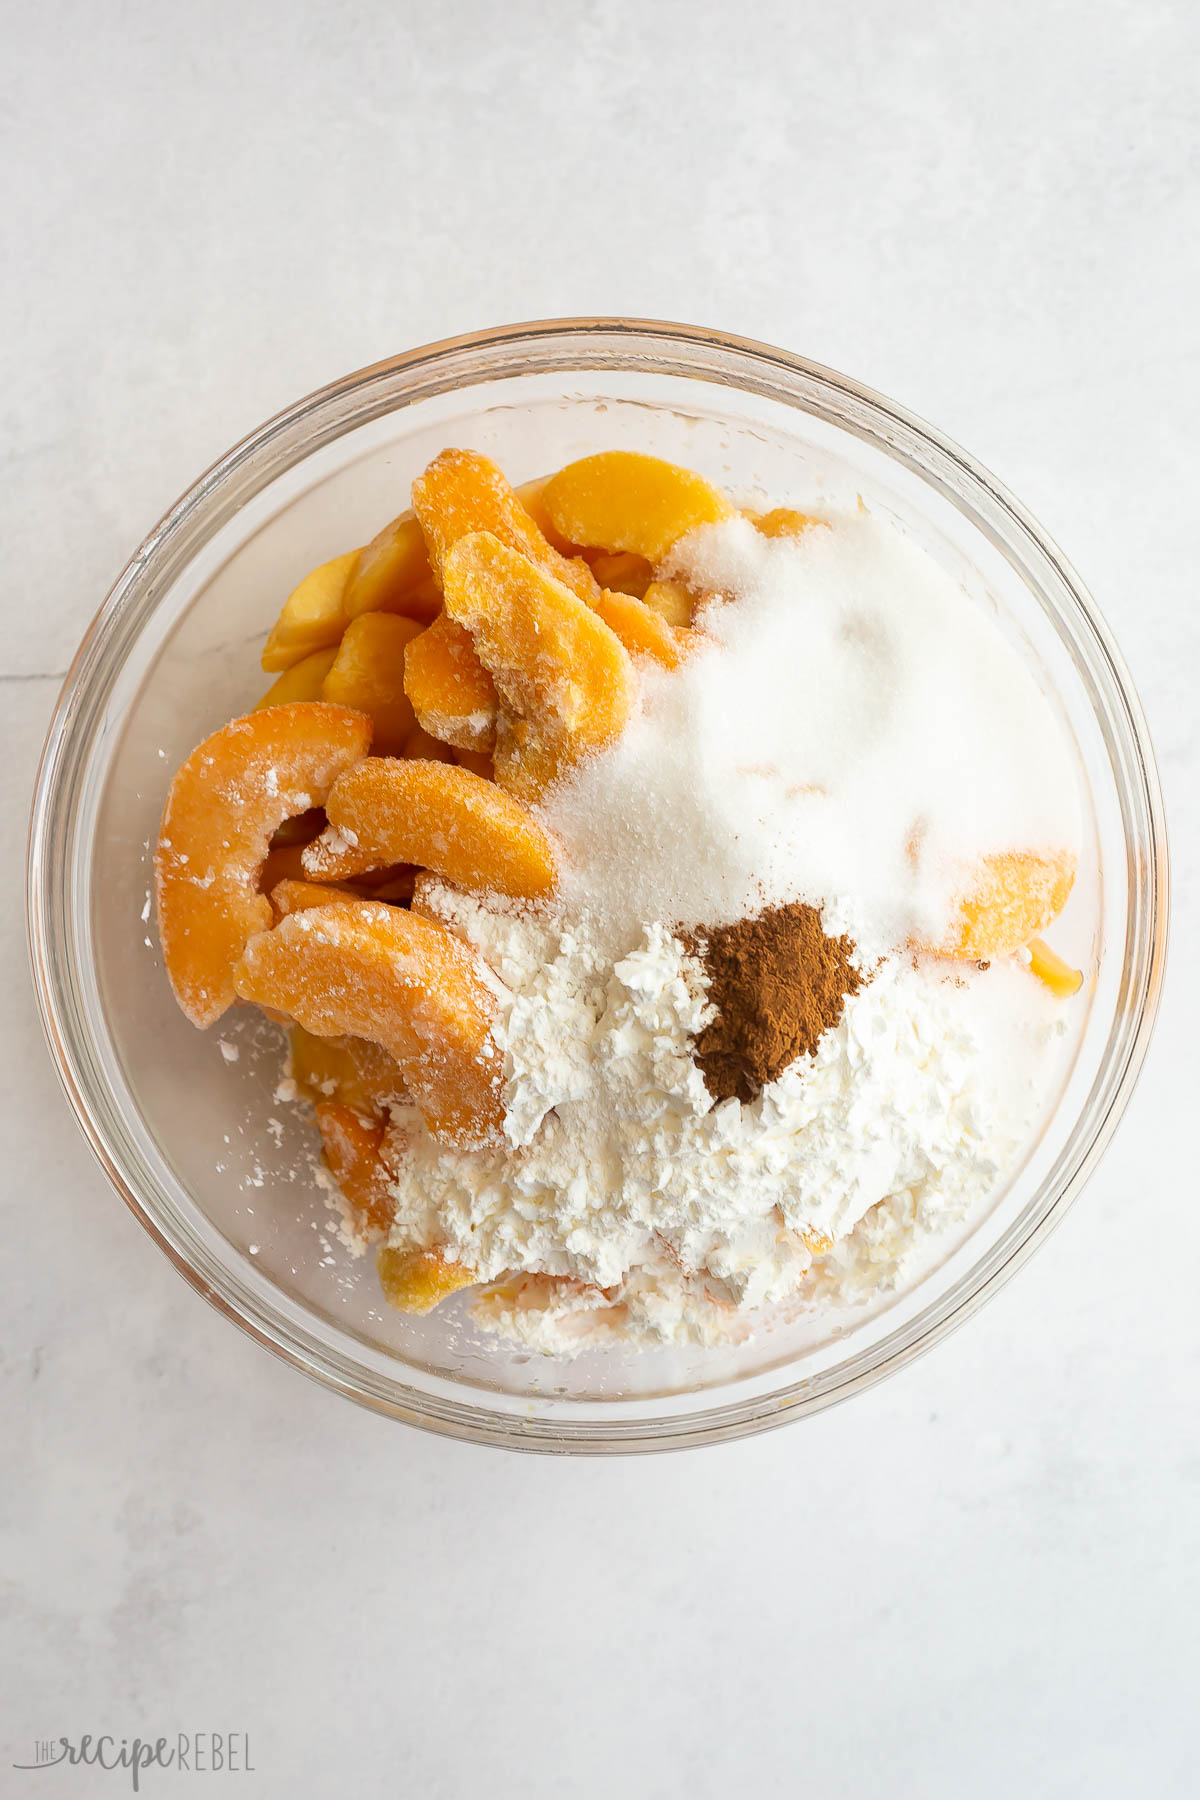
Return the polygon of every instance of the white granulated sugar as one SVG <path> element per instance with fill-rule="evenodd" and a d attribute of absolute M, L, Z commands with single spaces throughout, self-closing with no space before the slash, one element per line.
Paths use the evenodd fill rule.
<path fill-rule="evenodd" d="M 613 942 L 653 918 L 688 923 L 729 923 L 767 904 L 799 899 L 826 906 L 872 950 L 939 935 L 971 864 L 987 851 L 1077 849 L 1079 821 L 1075 774 L 1054 712 L 999 631 L 931 560 L 897 531 L 864 512 L 792 538 L 766 539 L 742 518 L 703 528 L 677 547 L 671 567 L 695 586 L 737 598 L 709 601 L 697 620 L 713 640 L 675 672 L 643 669 L 641 711 L 611 750 L 589 762 L 541 808 L 542 818 L 564 845 L 566 904 L 602 914 Z"/>

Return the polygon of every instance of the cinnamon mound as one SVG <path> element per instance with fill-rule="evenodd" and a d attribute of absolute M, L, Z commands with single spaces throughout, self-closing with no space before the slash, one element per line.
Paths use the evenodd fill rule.
<path fill-rule="evenodd" d="M 813 1054 L 824 1032 L 840 1022 L 846 996 L 856 994 L 868 979 L 853 965 L 854 942 L 846 936 L 831 937 L 823 931 L 820 909 L 796 901 L 730 925 L 705 929 L 688 937 L 688 948 L 702 960 L 709 977 L 708 997 L 717 1014 L 696 1039 L 695 1057 L 709 1091 L 716 1101 L 732 1097 L 747 1103 L 800 1056 Z"/>

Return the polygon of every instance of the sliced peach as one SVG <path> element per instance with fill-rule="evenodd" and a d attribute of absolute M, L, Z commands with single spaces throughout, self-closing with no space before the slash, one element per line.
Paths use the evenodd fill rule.
<path fill-rule="evenodd" d="M 669 669 L 677 668 L 683 659 L 684 649 L 671 625 L 655 610 L 633 596 L 618 592 L 604 591 L 595 604 L 595 612 L 614 632 L 630 655 L 646 656 Z"/>
<path fill-rule="evenodd" d="M 283 844 L 272 844 L 259 872 L 259 892 L 269 895 L 283 880 L 305 880 L 305 872 L 302 859 L 306 843 L 297 841 Z"/>
<path fill-rule="evenodd" d="M 313 652 L 282 673 L 257 703 L 255 710 L 261 710 L 274 705 L 321 699 L 323 682 L 337 655 L 337 647 L 333 646 Z"/>
<path fill-rule="evenodd" d="M 338 644 L 348 621 L 343 602 L 346 588 L 359 554 L 356 549 L 332 559 L 312 571 L 289 596 L 266 642 L 261 659 L 262 668 L 268 672 L 282 671 L 316 651 Z"/>
<path fill-rule="evenodd" d="M 1059 998 L 1069 998 L 1079 991 L 1083 982 L 1083 973 L 1069 964 L 1042 940 L 1035 937 L 1028 944 L 1031 971 Z"/>
<path fill-rule="evenodd" d="M 289 914 L 310 908 L 329 904 L 336 899 L 361 900 L 364 896 L 347 887 L 342 887 L 332 882 L 328 884 L 309 879 L 285 877 L 269 889 L 269 897 L 276 922 Z"/>
<path fill-rule="evenodd" d="M 334 778 L 367 753 L 371 738 L 371 721 L 360 713 L 318 702 L 299 702 L 255 712 L 228 724 L 197 747 L 175 776 L 166 801 L 155 859 L 158 925 L 166 968 L 180 1006 L 196 1026 L 208 1026 L 234 1001 L 233 969 L 251 937 L 271 924 L 272 910 L 257 884 L 275 831 L 285 819 L 323 803 Z"/>
<path fill-rule="evenodd" d="M 641 599 L 654 578 L 650 563 L 643 557 L 626 552 L 592 554 L 588 559 L 594 576 L 602 588 L 629 594 Z"/>
<path fill-rule="evenodd" d="M 368 1235 L 380 1235 L 391 1226 L 395 1210 L 391 1173 L 378 1155 L 385 1128 L 383 1119 L 365 1118 L 349 1106 L 333 1099 L 316 1103 L 315 1111 L 324 1149 L 324 1160 L 356 1218 L 359 1228 Z"/>
<path fill-rule="evenodd" d="M 797 536 L 806 530 L 825 522 L 791 508 L 782 507 L 771 510 L 755 519 L 755 527 L 760 534 L 772 538 Z"/>
<path fill-rule="evenodd" d="M 444 612 L 409 644 L 405 652 L 405 688 L 419 724 L 434 737 L 461 750 L 490 751 L 494 745 L 498 698 L 491 676 L 479 661 L 469 633 Z"/>
<path fill-rule="evenodd" d="M 332 789 L 326 803 L 329 830 L 306 851 L 306 867 L 326 879 L 341 879 L 373 867 L 400 862 L 413 863 L 467 889 L 530 898 L 548 895 L 555 886 L 555 861 L 549 837 L 526 809 L 498 786 L 458 766 L 426 761 L 400 761 L 374 757 L 365 759 Z"/>
<path fill-rule="evenodd" d="M 448 1259 L 441 1248 L 422 1250 L 383 1246 L 377 1253 L 377 1270 L 385 1301 L 396 1310 L 415 1315 L 427 1314 L 452 1294 L 477 1283 L 478 1277 L 464 1265 Z"/>
<path fill-rule="evenodd" d="M 515 485 L 514 491 L 521 504 L 529 514 L 537 528 L 552 548 L 570 560 L 580 556 L 580 547 L 565 539 L 556 529 L 545 507 L 543 497 L 548 478 L 542 477 Z"/>
<path fill-rule="evenodd" d="M 453 763 L 454 753 L 450 746 L 435 738 L 418 723 L 413 728 L 406 739 L 402 752 L 403 758 L 407 760 L 436 761 L 448 764 Z"/>
<path fill-rule="evenodd" d="M 316 1036 L 360 1036 L 380 1045 L 398 1062 L 407 1088 L 435 1137 L 458 1149 L 499 1141 L 502 1127 L 502 1057 L 491 1032 L 497 1004 L 486 966 L 470 947 L 434 922 L 380 902 L 341 902 L 293 914 L 251 939 L 233 977 L 238 995 L 287 1016 Z"/>
<path fill-rule="evenodd" d="M 349 623 L 323 686 L 324 699 L 357 709 L 373 719 L 375 748 L 382 755 L 400 754 L 417 721 L 404 688 L 404 658 L 407 645 L 423 631 L 421 625 L 411 618 L 379 612 L 362 615 Z"/>
<path fill-rule="evenodd" d="M 643 595 L 644 604 L 658 613 L 672 626 L 685 628 L 690 626 L 697 597 L 687 583 L 676 579 L 665 579 L 651 582 Z"/>
<path fill-rule="evenodd" d="M 497 782 L 522 799 L 534 799 L 586 757 L 614 741 L 630 718 L 637 689 L 632 664 L 619 639 L 595 612 L 555 578 L 486 531 L 462 537 L 446 558 L 443 572 L 446 611 L 471 634 L 477 654 L 495 682 L 500 703 L 495 760 Z"/>
<path fill-rule="evenodd" d="M 455 748 L 453 754 L 455 763 L 488 781 L 495 781 L 494 763 L 491 755 L 484 752 Z"/>
<path fill-rule="evenodd" d="M 388 523 L 362 551 L 346 586 L 343 604 L 348 619 L 352 620 L 364 614 L 380 611 L 397 613 L 424 621 L 435 616 L 440 607 L 440 596 L 430 568 L 423 532 L 414 514 L 410 510 Z"/>
<path fill-rule="evenodd" d="M 558 530 L 573 541 L 615 552 L 631 552 L 657 566 L 679 539 L 695 527 L 731 516 L 733 509 L 722 493 L 698 474 L 655 457 L 623 450 L 592 455 L 569 465 L 548 481 L 542 499 Z"/>
<path fill-rule="evenodd" d="M 413 508 L 425 534 L 431 566 L 444 587 L 444 565 L 449 552 L 462 536 L 485 530 L 545 570 L 585 600 L 592 600 L 600 590 L 583 559 L 567 559 L 547 541 L 499 468 L 485 456 L 473 451 L 449 449 L 442 452 L 413 484 Z"/>
<path fill-rule="evenodd" d="M 1075 874 L 1075 858 L 1065 851 L 1050 856 L 1029 851 L 985 855 L 965 879 L 951 927 L 936 948 L 940 954 L 964 960 L 984 960 L 1008 954 L 1025 944 L 1057 916 L 1069 897 Z"/>
<path fill-rule="evenodd" d="M 290 1046 L 289 1072 L 299 1089 L 313 1103 L 333 1097 L 367 1117 L 381 1112 L 390 1101 L 404 1100 L 406 1093 L 403 1077 L 393 1058 L 377 1044 L 358 1037 L 320 1038 L 293 1024 L 289 1034 Z"/>

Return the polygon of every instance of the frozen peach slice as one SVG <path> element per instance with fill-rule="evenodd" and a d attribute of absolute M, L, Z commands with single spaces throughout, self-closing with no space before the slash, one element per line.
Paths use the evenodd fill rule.
<path fill-rule="evenodd" d="M 290 1031 L 289 1074 L 305 1097 L 314 1104 L 324 1099 L 335 1099 L 367 1116 L 379 1113 L 390 1101 L 405 1099 L 404 1078 L 393 1058 L 378 1045 L 358 1037 L 319 1038 L 294 1025 Z"/>
<path fill-rule="evenodd" d="M 275 887 L 286 880 L 304 880 L 305 874 L 302 860 L 305 842 L 285 843 L 273 843 L 259 871 L 258 884 L 260 893 L 269 895 Z"/>
<path fill-rule="evenodd" d="M 324 883 L 309 879 L 285 877 L 270 889 L 269 896 L 276 920 L 295 912 L 328 904 L 337 899 L 360 900 L 365 897 L 346 887 L 342 887 L 335 883 Z"/>
<path fill-rule="evenodd" d="M 585 561 L 563 557 L 546 539 L 499 468 L 485 456 L 473 451 L 449 449 L 442 452 L 413 484 L 413 507 L 424 531 L 433 572 L 444 588 L 444 565 L 449 552 L 464 535 L 486 530 L 512 549 L 522 553 L 585 600 L 593 600 L 600 590 Z"/>
<path fill-rule="evenodd" d="M 595 612 L 615 633 L 629 654 L 645 656 L 670 669 L 677 668 L 683 659 L 684 650 L 672 627 L 659 612 L 633 596 L 618 592 L 604 591 L 595 604 Z"/>
<path fill-rule="evenodd" d="M 1047 855 L 1031 852 L 1014 852 L 985 855 L 964 882 L 950 929 L 938 947 L 939 953 L 959 959 L 978 960 L 1009 954 L 1025 944 L 1057 916 L 1069 897 L 1075 874 L 1075 858 L 1066 852 Z"/>
<path fill-rule="evenodd" d="M 726 518 L 734 511 L 722 493 L 698 474 L 658 458 L 637 452 L 615 451 L 589 456 L 569 465 L 548 481 L 542 499 L 558 530 L 573 541 L 615 552 L 631 552 L 657 566 L 680 538 L 697 526 Z"/>
<path fill-rule="evenodd" d="M 1069 964 L 1042 940 L 1035 937 L 1028 944 L 1031 971 L 1059 998 L 1069 998 L 1079 991 L 1083 982 L 1083 973 Z"/>
<path fill-rule="evenodd" d="M 323 686 L 323 697 L 331 702 L 352 707 L 370 716 L 374 726 L 374 745 L 381 755 L 399 755 L 417 720 L 404 689 L 404 659 L 407 646 L 422 630 L 420 623 L 403 616 L 382 612 L 363 615 L 349 623 Z"/>
<path fill-rule="evenodd" d="M 388 523 L 361 552 L 345 588 L 344 609 L 350 621 L 364 614 L 378 611 L 398 613 L 424 621 L 434 616 L 440 607 L 440 596 L 432 576 L 423 532 L 414 514 L 410 510 Z"/>
<path fill-rule="evenodd" d="M 650 563 L 643 557 L 626 552 L 601 552 L 590 556 L 588 560 L 594 576 L 603 589 L 626 593 L 642 599 L 654 578 Z"/>
<path fill-rule="evenodd" d="M 324 563 L 310 573 L 289 596 L 268 638 L 261 657 L 261 665 L 266 672 L 283 671 L 315 651 L 337 645 L 348 621 L 343 602 L 347 584 L 360 552 L 354 550 Z"/>
<path fill-rule="evenodd" d="M 377 1270 L 384 1298 L 395 1310 L 416 1315 L 427 1314 L 455 1292 L 477 1284 L 478 1277 L 464 1265 L 448 1259 L 442 1249 L 417 1250 L 383 1246 L 377 1253 Z"/>
<path fill-rule="evenodd" d="M 269 706 L 321 699 L 323 682 L 337 655 L 337 647 L 333 646 L 313 652 L 282 673 L 257 703 L 255 710 L 261 710 Z"/>
<path fill-rule="evenodd" d="M 215 1021 L 235 999 L 232 971 L 252 935 L 270 926 L 273 911 L 258 882 L 275 831 L 285 819 L 322 804 L 336 776 L 366 755 L 371 739 L 371 721 L 360 713 L 318 702 L 300 702 L 256 712 L 229 723 L 202 743 L 183 764 L 169 789 L 155 856 L 158 924 L 166 968 L 181 1008 L 201 1028 Z"/>
<path fill-rule="evenodd" d="M 491 1032 L 497 1004 L 486 966 L 471 948 L 436 923 L 383 903 L 338 901 L 324 908 L 296 912 L 251 940 L 233 978 L 239 996 L 286 1015 L 315 1036 L 360 1036 L 380 1045 L 398 1062 L 408 1090 L 434 1136 L 458 1149 L 498 1142 L 502 1126 L 502 1057 Z"/>
<path fill-rule="evenodd" d="M 760 534 L 772 538 L 797 536 L 806 530 L 824 522 L 793 509 L 781 506 L 755 519 L 755 527 Z"/>
<path fill-rule="evenodd" d="M 495 741 L 497 698 L 494 682 L 476 655 L 470 634 L 444 612 L 406 647 L 404 687 L 420 725 L 434 737 L 461 750 L 490 751 Z"/>
<path fill-rule="evenodd" d="M 531 899 L 549 894 L 555 886 L 555 862 L 549 837 L 524 807 L 494 784 L 454 764 L 370 757 L 356 766 L 331 791 L 325 804 L 330 827 L 306 852 L 306 867 L 326 879 L 340 879 L 379 865 L 410 862 L 473 891 L 493 891 Z"/>
<path fill-rule="evenodd" d="M 650 583 L 642 596 L 646 606 L 658 613 L 672 626 L 685 628 L 690 626 L 697 597 L 685 582 L 675 579 L 664 579 Z"/>
<path fill-rule="evenodd" d="M 385 1127 L 382 1119 L 367 1118 L 338 1100 L 317 1102 L 315 1109 L 326 1164 L 356 1219 L 357 1225 L 368 1235 L 380 1235 L 390 1227 L 396 1209 L 391 1189 L 392 1175 L 378 1153 Z"/>
<path fill-rule="evenodd" d="M 563 584 L 488 532 L 478 532 L 461 539 L 447 556 L 443 572 L 446 612 L 471 634 L 478 657 L 494 678 L 499 700 L 495 765 L 497 782 L 521 799 L 536 799 L 549 785 L 595 751 L 613 742 L 625 727 L 635 702 L 635 677 L 628 654 L 612 629 Z"/>

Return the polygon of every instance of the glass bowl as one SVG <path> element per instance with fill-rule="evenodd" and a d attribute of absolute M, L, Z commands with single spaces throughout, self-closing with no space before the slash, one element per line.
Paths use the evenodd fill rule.
<path fill-rule="evenodd" d="M 1030 1254 L 1080 1191 L 1124 1110 L 1147 1046 L 1162 978 L 1167 922 L 1167 861 L 1161 797 L 1146 726 L 1122 660 L 1078 577 L 1020 504 L 963 452 L 901 409 L 849 379 L 776 349 L 688 326 L 592 318 L 507 327 L 429 346 L 356 373 L 303 399 L 245 439 L 194 484 L 137 550 L 95 619 L 70 670 L 44 750 L 34 803 L 29 860 L 30 951 L 45 1029 L 69 1099 L 112 1185 L 191 1284 L 263 1344 L 327 1385 L 391 1416 L 461 1438 L 547 1452 L 633 1451 L 702 1444 L 768 1428 L 839 1401 L 911 1360 L 971 1313 Z M 273 1029 L 246 1012 L 201 1035 L 177 1011 L 160 964 L 149 905 L 150 853 L 169 776 L 195 743 L 259 696 L 258 649 L 283 597 L 311 566 L 368 538 L 406 503 L 410 478 L 447 443 L 481 448 L 521 482 L 599 447 L 637 447 L 698 468 L 743 496 L 799 505 L 867 501 L 927 547 L 1022 649 L 1076 748 L 1087 836 L 1079 883 L 1055 939 L 1087 972 L 1059 1085 L 1020 1165 L 981 1219 L 931 1248 L 924 1266 L 867 1305 L 782 1318 L 728 1349 L 593 1350 L 571 1361 L 520 1354 L 476 1333 L 460 1300 L 421 1320 L 390 1313 L 380 1302 L 370 1257 L 356 1263 L 337 1244 L 307 1166 L 313 1134 L 292 1110 L 274 1105 L 280 1048 Z"/>

